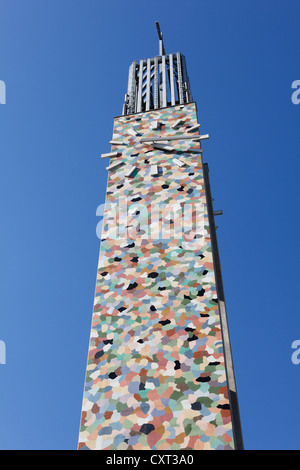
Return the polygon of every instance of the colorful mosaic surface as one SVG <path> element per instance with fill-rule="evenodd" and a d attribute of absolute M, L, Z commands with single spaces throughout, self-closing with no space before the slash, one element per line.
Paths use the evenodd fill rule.
<path fill-rule="evenodd" d="M 153 144 L 140 142 L 140 138 L 186 134 L 190 128 L 198 124 L 195 103 L 167 108 L 136 115 L 115 118 L 113 141 L 119 141 L 120 145 L 114 144 L 112 149 L 121 153 L 122 165 L 109 171 L 103 238 L 101 244 L 84 394 L 79 442 L 79 449 L 137 450 L 216 449 L 234 449 L 232 427 L 224 360 L 222 339 L 208 222 L 201 157 L 195 150 L 200 148 L 200 143 L 184 140 L 171 141 L 176 150 L 153 149 Z M 205 237 L 200 244 L 187 241 L 184 237 L 154 237 L 148 224 L 155 221 L 158 212 L 150 212 L 150 207 L 182 202 L 192 204 L 200 201 L 204 204 L 203 223 L 205 227 Z M 121 224 L 116 235 L 111 221 L 118 218 L 111 205 L 121 200 L 125 201 L 130 210 L 125 226 Z M 138 167 L 131 177 L 125 177 L 129 163 Z M 183 158 L 188 165 L 181 167 L 174 163 L 174 158 Z M 156 120 L 161 123 L 159 130 L 151 130 L 151 124 Z M 151 175 L 151 165 L 157 165 L 159 169 L 157 176 Z M 125 228 L 133 226 L 135 231 L 129 235 Z M 178 128 L 171 127 L 179 120 L 183 121 Z M 168 227 L 172 222 L 172 215 L 167 220 Z M 129 134 L 130 129 L 134 129 L 137 134 Z"/>

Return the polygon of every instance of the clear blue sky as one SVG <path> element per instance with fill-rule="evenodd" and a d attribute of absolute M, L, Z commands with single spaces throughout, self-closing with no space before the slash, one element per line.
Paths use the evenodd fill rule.
<path fill-rule="evenodd" d="M 0 106 L 0 190 L 1 226 L 0 260 L 1 291 L 0 339 L 6 343 L 7 363 L 0 366 L 0 448 L 5 449 L 76 449 L 80 416 L 99 247 L 96 231 L 96 207 L 105 200 L 106 164 L 98 157 L 109 150 L 114 116 L 120 115 L 127 84 L 128 68 L 132 60 L 155 56 L 158 51 L 155 21 L 159 19 L 167 52 L 182 52 L 186 57 L 191 86 L 203 132 L 211 135 L 205 143 L 204 160 L 209 163 L 212 190 L 216 209 L 223 209 L 224 215 L 218 218 L 218 236 L 244 439 L 246 449 L 300 449 L 298 422 L 299 418 L 300 366 L 291 363 L 292 341 L 300 339 L 299 282 L 299 235 L 300 107 L 291 102 L 291 83 L 299 78 L 300 6 L 299 0 L 213 0 L 147 0 L 135 0 L 106 2 L 99 0 L 0 0 L 0 79 L 6 82 L 7 104 Z"/>

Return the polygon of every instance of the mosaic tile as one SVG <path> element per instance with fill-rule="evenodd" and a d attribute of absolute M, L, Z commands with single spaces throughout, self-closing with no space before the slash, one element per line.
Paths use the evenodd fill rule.
<path fill-rule="evenodd" d="M 122 166 L 108 171 L 107 194 L 100 251 L 82 411 L 79 445 L 79 449 L 135 450 L 194 449 L 199 450 L 234 449 L 224 355 L 205 192 L 201 154 L 190 152 L 200 148 L 200 143 L 184 139 L 172 141 L 173 150 L 167 151 L 155 148 L 151 144 L 139 141 L 141 137 L 158 137 L 182 135 L 198 123 L 195 103 L 191 103 L 181 107 L 176 106 L 135 115 L 116 117 L 112 140 L 126 145 L 112 146 L 112 152 L 117 149 L 121 154 Z M 202 221 L 203 229 L 201 243 L 197 239 L 197 230 L 192 232 L 192 209 L 188 214 L 187 227 L 194 236 L 190 241 L 181 233 L 172 232 L 182 204 L 189 204 L 191 208 L 200 202 L 203 208 Z M 135 165 L 138 169 L 132 178 L 125 176 L 128 165 Z M 159 209 L 165 209 L 160 233 L 156 228 L 160 216 Z M 187 165 L 180 167 L 174 163 L 173 158 L 183 158 Z M 157 176 L 151 175 L 151 165 L 156 165 L 161 169 Z M 161 123 L 157 130 L 151 129 L 154 121 Z M 183 122 L 177 128 L 173 125 L 179 120 Z M 135 136 L 128 133 L 130 129 L 136 130 Z M 127 207 L 122 216 L 120 207 Z M 195 136 L 200 134 L 195 127 Z"/>

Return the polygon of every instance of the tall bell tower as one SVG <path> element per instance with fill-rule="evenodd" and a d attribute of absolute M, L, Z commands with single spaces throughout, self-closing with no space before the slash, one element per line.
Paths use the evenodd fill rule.
<path fill-rule="evenodd" d="M 221 273 L 214 218 L 220 212 L 213 209 L 207 164 L 203 162 L 203 143 L 209 136 L 200 132 L 196 104 L 192 98 L 185 57 L 180 53 L 166 54 L 160 27 L 156 22 L 159 41 L 159 56 L 132 62 L 129 71 L 128 84 L 122 115 L 115 118 L 110 153 L 101 155 L 107 162 L 107 188 L 85 383 L 78 448 L 97 450 L 222 450 L 243 449 L 243 444 Z"/>

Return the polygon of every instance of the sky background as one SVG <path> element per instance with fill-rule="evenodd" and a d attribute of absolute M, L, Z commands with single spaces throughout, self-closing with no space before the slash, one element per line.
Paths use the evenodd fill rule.
<path fill-rule="evenodd" d="M 224 215 L 218 218 L 218 238 L 245 449 L 300 449 L 299 420 L 300 365 L 292 364 L 292 341 L 300 340 L 299 289 L 299 234 L 300 106 L 291 103 L 292 81 L 299 79 L 300 5 L 299 0 L 185 0 L 133 0 L 108 2 L 100 0 L 0 0 L 0 79 L 6 83 L 6 105 L 0 105 L 0 287 L 0 338 L 6 345 L 6 364 L 0 365 L 0 449 L 76 449 L 78 436 L 99 248 L 96 209 L 105 199 L 107 161 L 100 161 L 100 154 L 109 151 L 114 117 L 121 114 L 131 61 L 158 55 L 158 44 L 155 20 L 159 20 L 167 53 L 180 51 L 186 56 L 188 72 L 202 133 L 210 133 L 210 139 L 204 142 L 204 161 L 208 163 L 215 210 L 223 209 Z"/>

